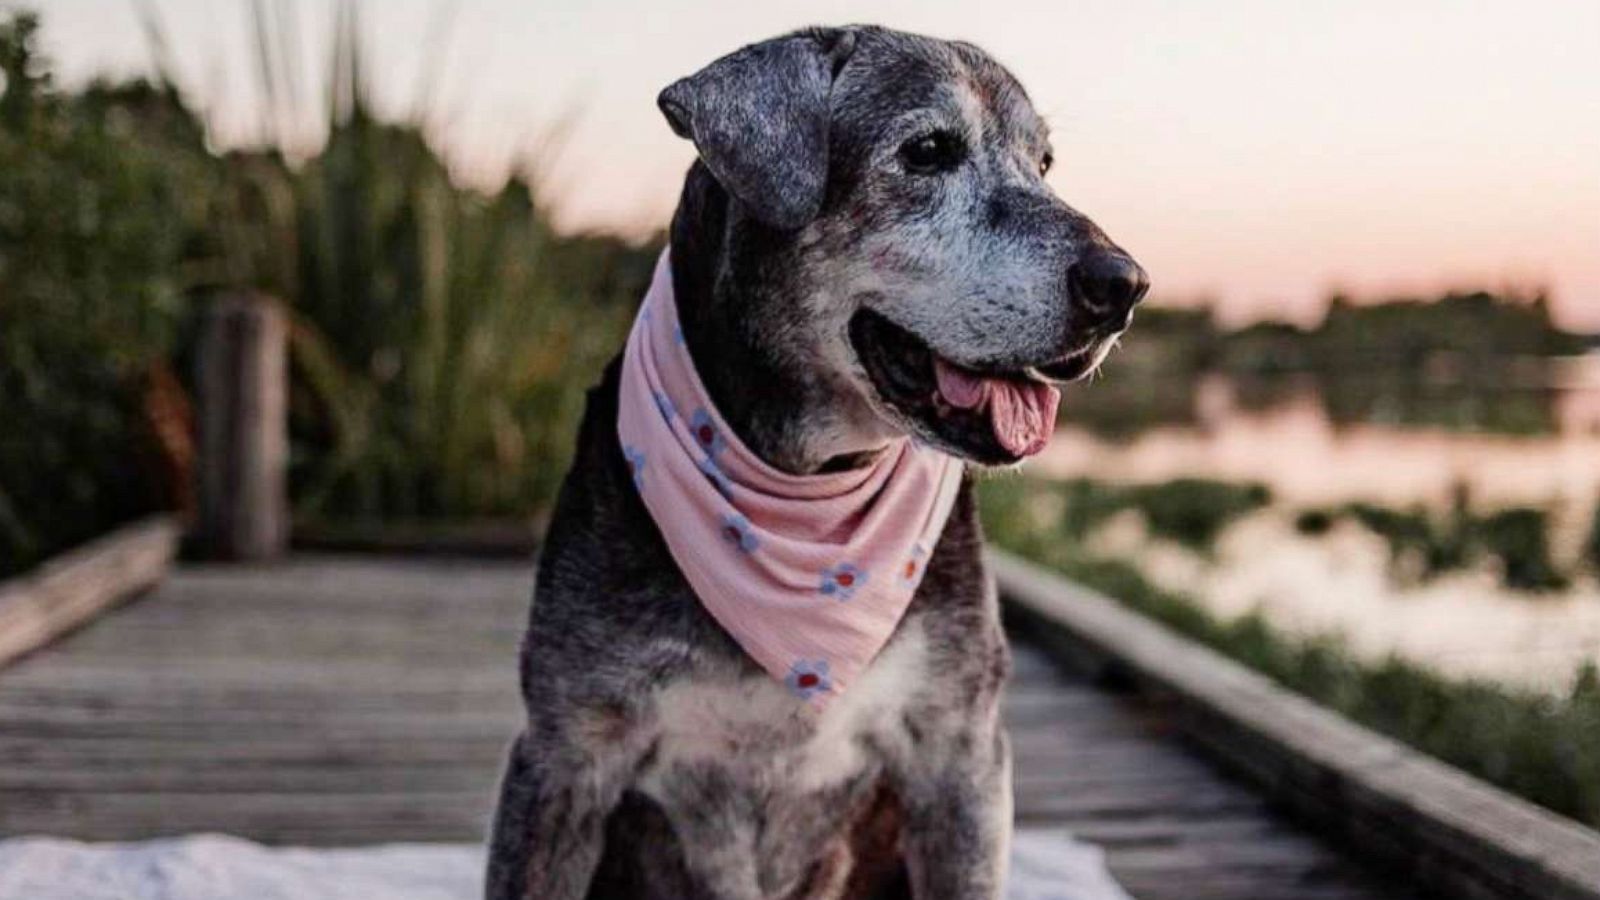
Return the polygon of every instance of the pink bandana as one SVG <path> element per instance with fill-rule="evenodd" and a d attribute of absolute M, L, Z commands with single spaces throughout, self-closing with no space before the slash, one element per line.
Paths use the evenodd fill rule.
<path fill-rule="evenodd" d="M 755 660 L 800 697 L 820 705 L 844 691 L 887 643 L 923 577 L 925 564 L 951 511 L 962 477 L 962 464 L 952 457 L 899 438 L 867 466 L 838 473 L 798 476 L 774 469 L 749 450 L 719 416 L 694 368 L 678 324 L 668 254 L 663 252 L 626 346 L 620 386 L 618 433 L 636 485 L 675 560 L 704 606 Z"/>

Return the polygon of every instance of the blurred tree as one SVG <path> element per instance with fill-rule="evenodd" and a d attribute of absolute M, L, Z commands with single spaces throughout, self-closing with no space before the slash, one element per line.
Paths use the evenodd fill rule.
<path fill-rule="evenodd" d="M 306 517 L 537 515 L 554 499 L 586 388 L 616 348 L 650 273 L 656 250 L 610 237 L 557 235 L 528 174 L 489 194 L 459 187 L 419 122 L 385 122 L 370 113 L 352 2 L 344 3 L 328 69 L 327 144 L 293 165 L 276 145 L 216 154 L 171 70 L 159 21 L 146 20 L 158 64 L 157 78 L 58 91 L 36 49 L 38 19 L 29 13 L 0 15 L 0 174 L 0 413 L 11 419 L 0 438 L 0 571 L 14 571 L 145 509 L 177 501 L 182 474 L 172 462 L 172 437 L 183 437 L 183 398 L 196 306 L 223 288 L 259 288 L 289 301 L 292 312 L 291 484 L 297 512 Z M 287 108 L 301 94 L 285 90 L 295 37 L 281 15 L 256 17 L 261 76 L 273 85 L 273 122 L 305 121 L 317 111 Z"/>
<path fill-rule="evenodd" d="M 160 451 L 146 426 L 145 390 L 173 347 L 184 303 L 179 275 L 185 254 L 188 187 L 162 149 L 137 137 L 151 125 L 199 134 L 194 122 L 165 94 L 144 82 L 113 89 L 99 84 L 75 96 L 57 92 L 36 47 L 38 20 L 28 13 L 0 18 L 0 61 L 6 82 L 0 101 L 0 303 L 0 506 L 0 573 L 16 571 L 46 554 L 169 501 L 171 486 L 151 457 Z"/>

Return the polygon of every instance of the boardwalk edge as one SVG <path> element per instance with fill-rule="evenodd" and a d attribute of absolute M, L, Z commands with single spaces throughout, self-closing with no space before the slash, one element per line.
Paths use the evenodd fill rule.
<path fill-rule="evenodd" d="M 45 645 L 133 595 L 154 586 L 170 570 L 182 531 L 174 516 L 158 515 L 135 521 L 48 560 L 33 571 L 0 583 L 0 668 Z"/>
<path fill-rule="evenodd" d="M 1459 770 L 1354 723 L 1270 681 L 1266 677 L 1189 640 L 1099 594 L 1005 552 L 990 547 L 987 555 L 1010 626 L 1033 638 L 1064 663 L 1092 672 L 1116 672 L 1140 690 L 1170 703 L 1177 727 L 1205 753 L 1262 789 L 1299 818 L 1442 895 L 1467 900 L 1600 900 L 1600 834 L 1509 794 Z"/>

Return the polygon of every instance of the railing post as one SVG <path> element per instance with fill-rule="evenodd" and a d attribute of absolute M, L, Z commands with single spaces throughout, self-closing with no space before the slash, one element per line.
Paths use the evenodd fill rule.
<path fill-rule="evenodd" d="M 287 438 L 287 320 L 281 305 L 266 295 L 238 292 L 219 298 L 206 311 L 198 353 L 197 391 L 199 398 L 200 452 L 198 462 L 199 511 L 195 538 L 200 553 L 215 558 L 238 560 L 266 559 L 283 553 L 288 539 L 288 518 L 286 488 Z"/>

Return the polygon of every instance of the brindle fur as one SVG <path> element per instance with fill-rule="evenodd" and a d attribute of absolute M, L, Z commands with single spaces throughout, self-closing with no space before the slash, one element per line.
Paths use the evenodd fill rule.
<path fill-rule="evenodd" d="M 535 898 L 995 898 L 1001 892 L 1011 817 L 1009 756 L 998 705 L 1009 661 L 994 593 L 985 571 L 971 487 L 965 484 L 919 589 L 887 647 L 864 675 L 818 717 L 748 658 L 696 600 L 632 485 L 615 433 L 619 360 L 594 388 L 541 558 L 520 671 L 528 724 L 511 748 L 491 841 L 488 898 Z M 874 28 L 808 30 L 743 49 L 662 92 L 663 112 L 699 149 L 672 225 L 672 276 L 689 351 L 718 409 L 749 447 L 776 467 L 802 474 L 856 464 L 901 433 L 940 443 L 912 418 L 880 401 L 848 344 L 847 321 L 864 304 L 917 334 L 946 357 L 981 369 L 1049 362 L 1083 341 L 1085 312 L 1066 301 L 1065 271 L 1086 246 L 1111 246 L 1092 224 L 1054 197 L 1039 176 L 1045 129 L 1012 76 L 974 47 Z M 969 166 L 938 184 L 894 172 L 894 148 L 931 122 L 961 129 L 973 143 Z"/>

